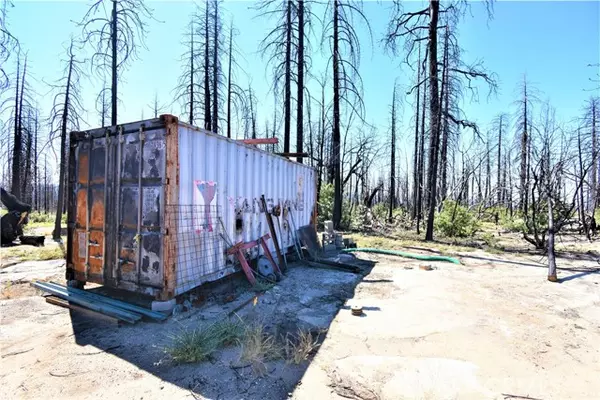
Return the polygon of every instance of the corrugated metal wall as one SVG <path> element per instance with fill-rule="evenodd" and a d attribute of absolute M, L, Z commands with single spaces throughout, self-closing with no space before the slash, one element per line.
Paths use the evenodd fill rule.
<path fill-rule="evenodd" d="M 178 256 L 176 294 L 180 294 L 206 281 L 217 279 L 231 272 L 231 268 L 226 268 L 227 261 L 224 256 L 224 240 L 208 233 L 213 231 L 223 233 L 216 215 L 222 219 L 227 235 L 234 243 L 255 240 L 270 231 L 265 216 L 261 211 L 261 195 L 265 196 L 269 210 L 278 205 L 284 210 L 288 208 L 292 214 L 296 228 L 309 224 L 316 198 L 315 171 L 307 165 L 300 164 L 247 145 L 180 123 L 178 128 L 179 144 L 179 204 L 209 207 L 196 226 L 178 228 L 178 235 L 186 234 L 185 230 L 196 231 L 198 243 L 193 247 L 179 247 Z M 292 222 L 287 212 L 282 212 L 279 220 L 280 232 L 276 219 L 274 222 L 282 250 L 293 245 L 291 236 Z M 189 261 L 193 256 L 190 252 L 198 252 L 201 245 L 206 251 L 203 256 L 207 261 L 200 274 Z M 275 258 L 274 243 L 269 239 L 269 247 Z"/>

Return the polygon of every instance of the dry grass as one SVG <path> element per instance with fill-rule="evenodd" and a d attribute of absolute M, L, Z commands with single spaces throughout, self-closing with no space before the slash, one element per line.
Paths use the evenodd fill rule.
<path fill-rule="evenodd" d="M 256 375 L 263 376 L 267 374 L 266 362 L 281 358 L 283 354 L 283 348 L 277 342 L 274 336 L 265 334 L 263 324 L 257 324 L 246 327 L 241 343 L 242 349 L 240 361 L 250 364 Z"/>
<path fill-rule="evenodd" d="M 32 286 L 29 281 L 18 281 L 9 281 L 2 284 L 0 290 L 0 300 L 4 300 L 11 299 L 41 295 L 44 292 Z M 51 277 L 44 279 L 39 279 L 39 281 L 47 282 L 53 279 Z"/>
<path fill-rule="evenodd" d="M 360 233 L 355 233 L 343 234 L 347 238 L 352 238 L 359 248 L 376 248 L 392 250 L 399 250 L 410 251 L 409 247 L 420 247 L 438 251 L 446 255 L 456 254 L 458 252 L 468 252 L 476 250 L 472 247 L 464 245 L 469 243 L 465 240 L 454 240 L 450 243 L 430 242 L 426 242 L 418 237 L 412 232 L 399 232 L 390 235 L 382 236 L 368 235 Z"/>
<path fill-rule="evenodd" d="M 307 331 L 299 330 L 296 337 L 287 337 L 285 346 L 286 358 L 288 363 L 299 364 L 307 360 L 312 353 L 319 347 L 318 338 L 313 338 L 312 334 Z"/>
<path fill-rule="evenodd" d="M 65 253 L 66 249 L 65 246 L 56 245 L 55 243 L 50 243 L 47 245 L 42 247 L 26 246 L 15 246 L 2 248 L 1 253 L 1 260 L 24 261 L 38 261 L 60 259 L 65 258 Z"/>
<path fill-rule="evenodd" d="M 205 327 L 189 330 L 184 330 L 178 334 L 171 336 L 172 344 L 165 349 L 175 363 L 194 363 L 208 360 L 216 351 L 222 347 L 239 343 L 244 333 L 244 327 L 240 322 L 227 320 L 224 320 Z"/>

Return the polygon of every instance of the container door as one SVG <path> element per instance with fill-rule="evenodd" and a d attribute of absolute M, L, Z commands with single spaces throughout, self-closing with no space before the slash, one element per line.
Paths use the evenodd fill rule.
<path fill-rule="evenodd" d="M 98 138 L 94 139 L 85 139 L 79 142 L 75 151 L 76 161 L 76 176 L 75 195 L 76 207 L 75 224 L 71 240 L 73 245 L 72 260 L 75 272 L 75 278 L 79 280 L 96 282 L 100 283 L 104 281 L 104 268 L 106 256 L 105 238 L 108 226 L 106 222 L 107 180 L 108 172 L 106 138 Z"/>
<path fill-rule="evenodd" d="M 122 135 L 118 141 L 117 155 L 118 161 L 118 182 L 116 211 L 114 215 L 117 228 L 116 237 L 116 251 L 118 259 L 113 274 L 119 286 L 145 292 L 144 287 L 163 288 L 163 254 L 162 243 L 163 231 L 161 227 L 164 219 L 163 194 L 163 182 L 165 163 L 165 144 L 164 129 L 145 132 L 138 132 Z"/>

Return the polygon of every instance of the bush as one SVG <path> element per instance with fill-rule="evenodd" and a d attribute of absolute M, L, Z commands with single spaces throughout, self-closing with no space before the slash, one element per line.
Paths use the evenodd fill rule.
<path fill-rule="evenodd" d="M 318 209 L 318 215 L 317 219 L 319 225 L 323 225 L 324 221 L 331 220 L 333 215 L 334 193 L 334 186 L 331 184 L 323 184 L 320 189 Z"/>
<path fill-rule="evenodd" d="M 503 227 L 509 231 L 514 232 L 523 232 L 527 229 L 523 218 L 519 216 L 515 215 L 511 218 L 507 213 L 500 218 L 500 223 Z"/>
<path fill-rule="evenodd" d="M 372 211 L 373 215 L 377 220 L 382 221 L 383 221 L 387 220 L 389 211 L 389 204 L 387 203 L 377 203 L 372 207 Z"/>
<path fill-rule="evenodd" d="M 478 218 L 465 207 L 459 204 L 454 201 L 446 200 L 443 205 L 442 211 L 437 216 L 435 223 L 435 228 L 444 235 L 450 237 L 473 237 L 479 226 Z"/>

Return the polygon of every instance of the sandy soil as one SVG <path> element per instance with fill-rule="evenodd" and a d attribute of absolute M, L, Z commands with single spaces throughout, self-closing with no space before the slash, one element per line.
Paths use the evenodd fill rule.
<path fill-rule="evenodd" d="M 546 269 L 526 257 L 501 257 L 474 251 L 461 257 L 462 266 L 434 262 L 432 271 L 421 270 L 418 263 L 383 257 L 368 257 L 379 262 L 370 274 L 357 286 L 355 297 L 347 303 L 361 305 L 366 309 L 364 317 L 353 317 L 349 310 L 342 310 L 332 323 L 326 340 L 308 369 L 293 397 L 297 399 L 353 398 L 362 399 L 597 399 L 600 391 L 600 274 L 597 261 L 573 261 L 560 259 L 558 265 L 572 269 L 560 271 L 561 284 L 546 282 Z"/>
<path fill-rule="evenodd" d="M 479 251 L 460 253 L 463 265 L 432 263 L 433 271 L 420 270 L 421 263 L 411 260 L 363 254 L 359 257 L 377 262 L 366 276 L 323 269 L 292 267 L 286 279 L 253 302 L 254 293 L 236 286 L 236 300 L 226 303 L 210 297 L 201 305 L 162 323 L 141 322 L 133 326 L 118 326 L 111 319 L 92 318 L 49 304 L 36 292 L 23 292 L 11 298 L 0 300 L 1 342 L 0 398 L 13 399 L 62 398 L 191 399 L 338 399 L 515 399 L 525 395 L 533 399 L 594 399 L 600 392 L 600 277 L 597 261 L 587 253 L 565 254 L 559 261 L 561 284 L 547 282 L 545 266 L 538 264 L 540 257 L 507 254 L 495 255 Z M 190 365 L 174 365 L 163 351 L 175 334 L 225 317 L 240 306 L 237 315 L 246 321 L 261 321 L 269 333 L 278 336 L 301 329 L 321 332 L 325 339 L 314 358 L 297 366 L 281 360 L 266 363 L 266 376 L 258 376 L 250 367 L 239 364 L 240 347 L 232 347 L 219 352 L 210 362 Z M 5 271 L 2 284 L 36 277 L 51 277 L 55 270 L 45 264 L 26 264 Z M 350 305 L 359 303 L 365 311 L 362 317 L 351 316 Z"/>
<path fill-rule="evenodd" d="M 141 322 L 135 325 L 118 326 L 113 320 L 97 317 L 93 318 L 46 303 L 43 297 L 22 295 L 0 301 L 1 328 L 0 341 L 3 367 L 0 373 L 0 399 L 70 398 L 179 399 L 187 398 L 234 399 L 280 399 L 288 397 L 306 369 L 308 361 L 295 365 L 282 360 L 270 361 L 265 364 L 266 375 L 257 374 L 250 365 L 241 365 L 240 360 L 241 347 L 234 347 L 218 352 L 210 362 L 188 365 L 174 365 L 163 349 L 172 343 L 172 337 L 183 330 L 195 328 L 227 317 L 228 313 L 246 304 L 231 317 L 263 324 L 266 332 L 278 338 L 300 330 L 318 332 L 326 330 L 341 305 L 352 296 L 353 290 L 361 275 L 324 269 L 315 269 L 298 266 L 290 269 L 286 278 L 271 290 L 252 301 L 256 294 L 245 288 L 227 286 L 238 295 L 235 300 L 224 304 L 214 299 L 209 299 L 202 305 L 161 323 Z M 15 268 L 15 275 L 22 269 Z"/>

